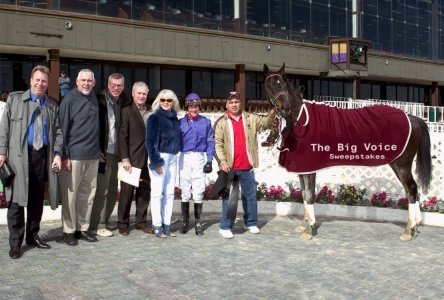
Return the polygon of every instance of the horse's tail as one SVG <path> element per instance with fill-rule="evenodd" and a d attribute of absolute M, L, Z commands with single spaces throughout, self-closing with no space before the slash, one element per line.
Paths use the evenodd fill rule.
<path fill-rule="evenodd" d="M 421 118 L 416 118 L 420 127 L 421 131 L 421 138 L 420 143 L 417 154 L 416 163 L 416 171 L 418 178 L 419 183 L 425 193 L 430 186 L 432 175 L 431 150 L 431 146 L 429 130 L 427 124 Z"/>

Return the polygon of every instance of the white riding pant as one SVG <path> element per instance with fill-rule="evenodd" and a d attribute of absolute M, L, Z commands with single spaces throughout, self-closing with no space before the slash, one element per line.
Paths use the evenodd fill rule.
<path fill-rule="evenodd" d="M 179 159 L 179 173 L 180 183 L 182 202 L 188 202 L 192 197 L 195 203 L 202 203 L 206 180 L 205 181 L 206 176 L 203 170 L 206 160 L 204 152 L 187 152 L 185 153 L 181 153 Z"/>
<path fill-rule="evenodd" d="M 159 175 L 155 170 L 148 169 L 151 180 L 151 207 L 152 225 L 158 227 L 163 225 L 161 224 L 170 225 L 171 223 L 171 218 L 173 210 L 174 193 L 177 169 L 177 155 L 166 153 L 160 153 L 160 157 L 164 159 L 165 163 L 162 167 L 162 174 Z"/>

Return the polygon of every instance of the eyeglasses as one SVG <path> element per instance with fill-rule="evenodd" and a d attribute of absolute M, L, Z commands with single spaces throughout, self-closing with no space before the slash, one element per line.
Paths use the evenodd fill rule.
<path fill-rule="evenodd" d="M 124 86 L 121 84 L 110 84 L 111 88 L 121 88 Z"/>
<path fill-rule="evenodd" d="M 168 102 L 169 103 L 173 102 L 173 99 L 162 99 L 164 98 L 160 99 L 160 102 Z"/>

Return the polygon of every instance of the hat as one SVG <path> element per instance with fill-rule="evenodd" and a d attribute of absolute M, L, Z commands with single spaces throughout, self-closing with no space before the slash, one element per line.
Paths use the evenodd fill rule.
<path fill-rule="evenodd" d="M 240 95 L 237 91 L 233 91 L 229 93 L 227 99 L 227 101 L 234 97 L 238 98 L 240 101 Z"/>
<path fill-rule="evenodd" d="M 186 96 L 185 101 L 185 106 L 190 106 L 188 105 L 195 104 L 200 105 L 200 98 L 198 94 L 194 93 L 190 93 L 190 94 Z"/>

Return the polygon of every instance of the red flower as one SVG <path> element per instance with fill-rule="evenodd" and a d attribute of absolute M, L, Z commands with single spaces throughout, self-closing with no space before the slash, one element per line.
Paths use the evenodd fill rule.
<path fill-rule="evenodd" d="M 266 189 L 265 195 L 267 198 L 271 198 L 277 200 L 281 199 L 285 194 L 285 190 L 279 185 L 276 187 L 273 185 L 271 185 L 267 191 Z"/>
<path fill-rule="evenodd" d="M 370 200 L 370 204 L 374 206 L 384 207 L 388 207 L 391 206 L 391 199 L 390 199 L 385 191 L 384 191 L 382 192 L 381 192 L 373 194 L 371 199 Z"/>
<path fill-rule="evenodd" d="M 332 190 L 330 190 L 327 186 L 323 186 L 316 196 L 316 202 L 321 203 L 330 203 L 328 204 L 334 203 L 334 202 L 336 198 Z"/>
<path fill-rule="evenodd" d="M 5 198 L 4 192 L 0 192 L 0 206 L 6 206 L 7 204 L 7 202 Z"/>
<path fill-rule="evenodd" d="M 408 209 L 408 203 L 409 203 L 407 198 L 400 198 L 397 203 L 397 206 L 401 209 Z"/>

